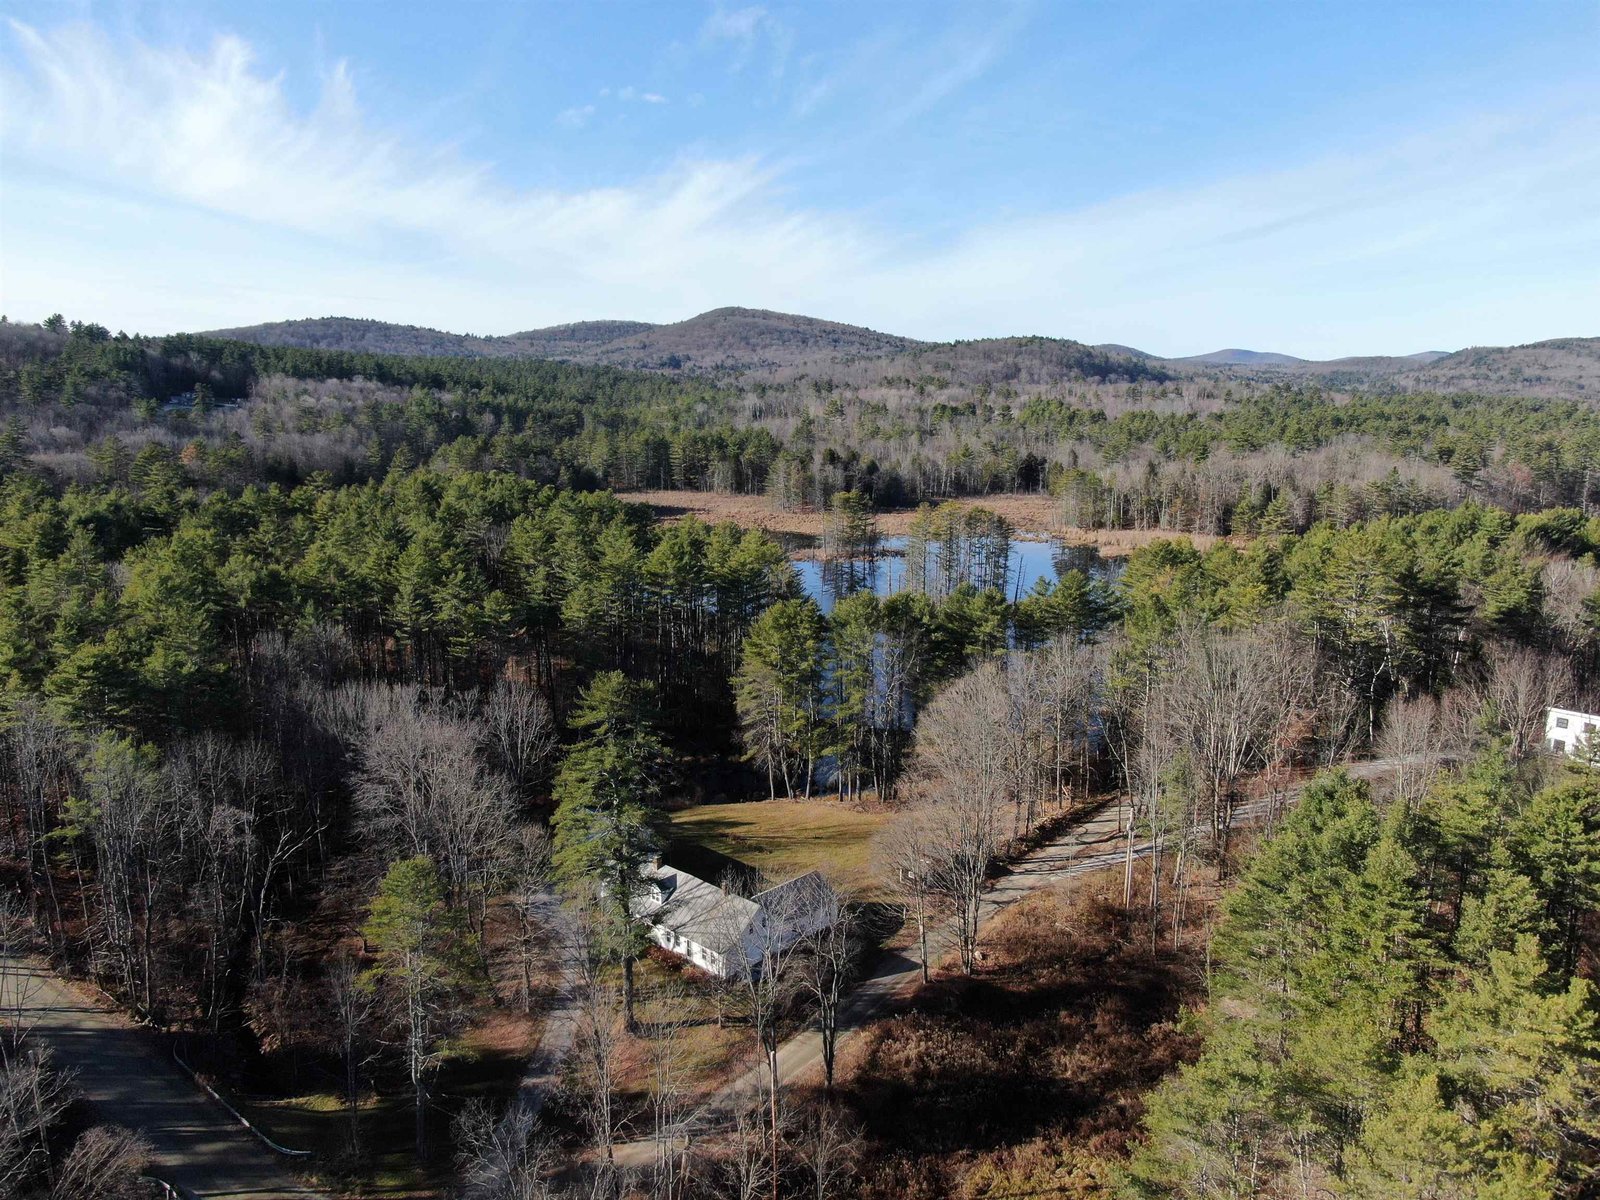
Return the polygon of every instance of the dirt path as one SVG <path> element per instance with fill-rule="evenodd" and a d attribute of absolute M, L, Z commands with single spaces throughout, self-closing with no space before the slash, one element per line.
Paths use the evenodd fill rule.
<path fill-rule="evenodd" d="M 320 1195 L 298 1183 L 284 1160 L 272 1153 L 181 1073 L 151 1034 L 91 1000 L 36 961 L 11 959 L 0 977 L 0 1002 L 14 1015 L 19 1009 L 24 1026 L 53 1049 L 57 1063 L 75 1072 L 77 1085 L 100 1120 L 140 1131 L 154 1147 L 154 1173 L 194 1196 L 258 1200 L 280 1197 Z"/>
<path fill-rule="evenodd" d="M 539 897 L 538 912 L 551 931 L 548 954 L 557 973 L 557 979 L 545 1017 L 538 1047 L 530 1058 L 519 1086 L 516 1104 L 537 1114 L 559 1081 L 574 1038 L 577 1015 L 578 966 L 574 956 L 570 920 L 554 892 L 546 892 Z"/>

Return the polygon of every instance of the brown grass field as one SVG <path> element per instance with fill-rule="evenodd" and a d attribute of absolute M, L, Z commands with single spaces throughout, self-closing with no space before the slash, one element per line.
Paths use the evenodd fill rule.
<path fill-rule="evenodd" d="M 827 514 L 815 510 L 783 511 L 764 495 L 745 495 L 676 490 L 656 490 L 620 493 L 623 500 L 649 505 L 664 522 L 693 516 L 709 523 L 728 522 L 773 533 L 817 537 L 823 533 Z M 1106 556 L 1126 555 L 1153 541 L 1173 537 L 1187 537 L 1203 550 L 1220 539 L 1208 534 L 1183 534 L 1168 530 L 1091 530 L 1062 525 L 1058 500 L 1046 494 L 993 494 L 961 503 L 988 509 L 1006 517 L 1020 536 L 1053 537 L 1072 545 L 1094 545 Z M 889 537 L 908 533 L 916 508 L 903 508 L 877 513 L 879 531 Z"/>
<path fill-rule="evenodd" d="M 673 814 L 673 835 L 758 869 L 776 882 L 816 868 L 840 891 L 862 899 L 875 898 L 878 889 L 870 868 L 870 837 L 888 820 L 885 813 L 861 811 L 831 800 L 782 800 L 704 805 Z"/>

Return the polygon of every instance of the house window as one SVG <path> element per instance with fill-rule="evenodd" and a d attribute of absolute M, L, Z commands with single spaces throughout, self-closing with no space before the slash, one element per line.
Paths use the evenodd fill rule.
<path fill-rule="evenodd" d="M 1558 752 L 1564 752 L 1566 748 L 1566 744 L 1564 740 L 1560 739 L 1552 739 L 1551 742 L 1552 749 Z"/>
<path fill-rule="evenodd" d="M 1586 736 L 1591 735 L 1595 732 L 1596 726 L 1594 723 L 1585 723 L 1583 731 Z"/>
<path fill-rule="evenodd" d="M 1569 724 L 1567 717 L 1557 717 L 1555 723 L 1557 729 L 1567 729 Z"/>

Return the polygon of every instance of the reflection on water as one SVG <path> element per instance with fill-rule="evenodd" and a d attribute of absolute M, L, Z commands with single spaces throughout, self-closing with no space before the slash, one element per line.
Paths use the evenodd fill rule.
<path fill-rule="evenodd" d="M 815 554 L 814 541 L 809 546 L 797 539 L 790 541 L 790 549 L 800 551 L 800 556 L 791 555 L 805 594 L 816 600 L 825 613 L 831 611 L 838 598 L 869 587 L 880 596 L 890 595 L 904 588 L 906 563 L 903 555 L 906 539 L 902 537 L 882 538 L 883 552 L 874 560 L 836 560 L 826 563 L 805 553 L 808 549 Z M 1027 594 L 1041 578 L 1053 583 L 1069 570 L 1078 570 L 1093 578 L 1112 584 L 1120 574 L 1123 566 L 1121 558 L 1105 559 L 1093 545 L 1069 545 L 1054 541 L 1012 541 L 1007 586 L 1011 600 Z"/>

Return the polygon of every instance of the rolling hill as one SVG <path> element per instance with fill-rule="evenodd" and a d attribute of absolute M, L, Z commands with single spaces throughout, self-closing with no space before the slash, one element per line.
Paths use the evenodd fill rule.
<path fill-rule="evenodd" d="M 656 371 L 732 374 L 808 373 L 857 382 L 872 377 L 937 375 L 964 383 L 1046 382 L 1075 378 L 1157 380 L 1198 375 L 1263 381 L 1306 378 L 1332 388 L 1504 392 L 1571 398 L 1600 397 L 1600 338 L 1564 338 L 1511 347 L 1474 347 L 1455 352 L 1429 351 L 1403 356 L 1359 356 L 1311 361 L 1275 352 L 1233 348 L 1179 358 L 1164 358 L 1121 344 L 1090 346 L 1065 339 L 1030 337 L 932 343 L 832 321 L 759 309 L 725 307 L 666 325 L 622 320 L 585 321 L 497 336 L 478 336 L 364 319 L 324 317 L 210 331 L 212 335 L 262 344 L 368 352 L 467 357 L 528 357 Z"/>
<path fill-rule="evenodd" d="M 209 331 L 210 335 L 261 344 L 382 353 L 448 356 L 523 356 L 647 369 L 745 370 L 789 365 L 802 359 L 890 355 L 919 345 L 914 340 L 830 321 L 758 310 L 731 307 L 713 310 L 681 322 L 663 325 L 621 320 L 586 321 L 487 337 L 370 320 L 334 317 L 288 321 Z"/>

